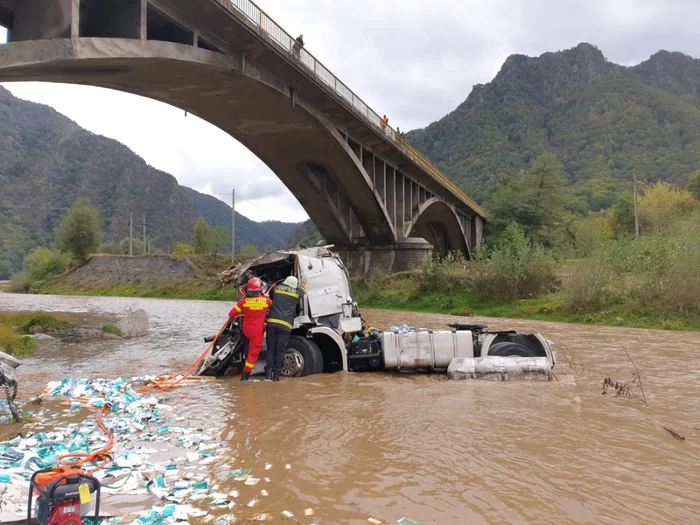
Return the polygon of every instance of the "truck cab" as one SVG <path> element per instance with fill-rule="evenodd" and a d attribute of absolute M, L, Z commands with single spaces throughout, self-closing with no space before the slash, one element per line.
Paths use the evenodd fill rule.
<path fill-rule="evenodd" d="M 339 256 L 328 247 L 315 247 L 298 250 L 269 252 L 252 261 L 237 266 L 221 274 L 222 284 L 237 286 L 240 297 L 245 293 L 244 286 L 250 278 L 257 277 L 262 280 L 268 293 L 274 293 L 274 287 L 290 275 L 306 281 L 306 293 L 297 313 L 281 373 L 287 377 L 300 377 L 313 374 L 343 371 L 408 370 L 447 370 L 454 359 L 481 359 L 488 356 L 501 359 L 511 357 L 539 359 L 537 366 L 548 374 L 555 363 L 556 357 L 547 340 L 538 334 L 520 334 L 516 332 L 488 332 L 485 326 L 452 324 L 449 329 L 437 331 L 413 329 L 381 331 L 366 327 L 353 294 L 349 275 Z M 238 320 L 234 319 L 213 343 L 211 351 L 199 369 L 199 375 L 225 375 L 241 368 L 245 359 L 246 345 Z M 263 373 L 266 350 L 264 345 L 253 374 Z M 491 366 L 497 362 L 491 358 Z"/>

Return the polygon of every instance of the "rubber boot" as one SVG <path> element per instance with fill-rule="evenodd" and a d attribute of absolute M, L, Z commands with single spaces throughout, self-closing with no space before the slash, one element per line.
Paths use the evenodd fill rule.
<path fill-rule="evenodd" d="M 265 381 L 273 381 L 274 368 L 265 367 Z"/>
<path fill-rule="evenodd" d="M 241 375 L 240 380 L 243 381 L 249 381 L 250 379 L 251 374 L 248 372 L 243 372 Z"/>
<path fill-rule="evenodd" d="M 275 382 L 279 382 L 280 380 L 280 371 L 276 370 L 273 370 L 273 381 Z"/>

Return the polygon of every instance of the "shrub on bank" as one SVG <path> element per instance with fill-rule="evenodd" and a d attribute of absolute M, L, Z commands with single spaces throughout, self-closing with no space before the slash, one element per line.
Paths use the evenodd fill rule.
<path fill-rule="evenodd" d="M 194 246 L 180 242 L 175 244 L 173 251 L 173 255 L 195 255 L 195 250 Z"/>
<path fill-rule="evenodd" d="M 563 285 L 564 304 L 569 310 L 580 313 L 594 312 L 609 304 L 625 304 L 642 307 L 661 307 L 684 313 L 700 313 L 700 239 L 696 233 L 672 236 L 652 236 L 621 239 L 610 243 L 596 251 L 591 257 L 580 262 Z"/>
<path fill-rule="evenodd" d="M 573 267 L 570 275 L 564 285 L 564 305 L 568 310 L 579 313 L 598 311 L 605 302 L 614 273 L 609 268 L 598 261 L 585 260 L 579 262 Z"/>
<path fill-rule="evenodd" d="M 425 264 L 417 277 L 420 293 L 439 293 L 449 297 L 456 293 L 465 293 L 473 295 L 483 300 L 494 300 L 512 301 L 535 296 L 553 291 L 556 287 L 558 279 L 556 275 L 557 261 L 539 245 L 529 240 L 522 229 L 515 223 L 508 226 L 496 245 L 489 249 L 483 249 L 473 260 L 468 262 L 459 253 L 451 253 L 444 257 L 437 256 Z"/>
<path fill-rule="evenodd" d="M 114 255 L 124 255 L 124 247 L 119 243 L 104 243 L 99 246 L 97 250 L 99 254 Z M 128 253 L 128 244 L 127 246 L 127 255 Z"/>
<path fill-rule="evenodd" d="M 53 332 L 70 329 L 71 325 L 69 322 L 59 319 L 49 314 L 41 312 L 36 313 L 20 314 L 6 317 L 6 319 L 10 319 L 17 323 L 19 332 L 26 334 L 34 332 Z"/>
<path fill-rule="evenodd" d="M 36 248 L 25 258 L 24 263 L 26 269 L 34 280 L 44 280 L 44 279 L 57 276 L 65 272 L 69 267 L 71 263 L 70 256 L 58 250 L 53 250 L 46 248 Z"/>
<path fill-rule="evenodd" d="M 32 285 L 33 280 L 29 272 L 20 272 L 12 275 L 9 290 L 13 293 L 28 293 Z"/>
<path fill-rule="evenodd" d="M 36 346 L 36 343 L 31 339 L 16 332 L 11 326 L 0 324 L 0 350 L 11 355 L 18 357 L 30 354 Z"/>
<path fill-rule="evenodd" d="M 450 294 L 461 288 L 465 290 L 466 276 L 466 261 L 460 252 L 451 252 L 444 256 L 435 256 L 424 264 L 421 271 L 417 277 L 419 284 L 419 291 L 423 293 L 439 293 Z"/>
<path fill-rule="evenodd" d="M 681 251 L 669 264 L 659 293 L 660 301 L 668 307 L 676 309 L 684 313 L 700 314 L 700 241 L 696 237 L 693 242 L 688 244 L 685 250 Z"/>
<path fill-rule="evenodd" d="M 555 290 L 558 282 L 557 275 L 557 261 L 539 245 L 528 239 L 521 227 L 512 222 L 506 229 L 499 241 L 493 248 L 484 250 L 473 263 L 468 265 L 467 287 L 473 294 L 482 299 L 494 299 L 510 301 L 537 296 Z"/>

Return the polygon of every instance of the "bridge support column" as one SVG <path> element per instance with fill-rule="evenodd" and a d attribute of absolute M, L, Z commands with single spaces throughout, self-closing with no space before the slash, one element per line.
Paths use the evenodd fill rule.
<path fill-rule="evenodd" d="M 393 273 L 415 269 L 419 267 L 433 256 L 433 246 L 422 238 L 404 238 L 394 245 L 382 246 L 353 246 L 345 247 L 337 246 L 333 249 L 340 255 L 351 276 L 364 276 L 376 272 Z"/>

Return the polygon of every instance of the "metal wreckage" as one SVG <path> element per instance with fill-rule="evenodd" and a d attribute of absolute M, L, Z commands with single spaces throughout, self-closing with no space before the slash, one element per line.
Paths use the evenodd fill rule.
<path fill-rule="evenodd" d="M 445 330 L 430 330 L 402 325 L 383 332 L 367 326 L 355 301 L 349 275 L 339 256 L 325 246 L 299 250 L 269 252 L 253 261 L 239 265 L 221 274 L 222 283 L 239 287 L 239 295 L 245 294 L 244 285 L 250 278 L 259 277 L 269 290 L 289 276 L 306 279 L 306 293 L 300 305 L 284 360 L 282 376 L 295 377 L 340 371 L 407 371 L 411 370 L 446 371 L 454 379 L 480 378 L 504 380 L 521 379 L 551 379 L 551 372 L 556 362 L 556 354 L 549 341 L 539 334 L 525 334 L 514 331 L 489 331 L 486 325 L 453 323 Z M 217 337 L 206 339 L 214 342 L 211 352 L 203 361 L 197 374 L 220 376 L 242 369 L 245 362 L 246 346 L 239 319 L 233 319 Z M 263 373 L 265 351 L 264 347 L 253 373 Z"/>

